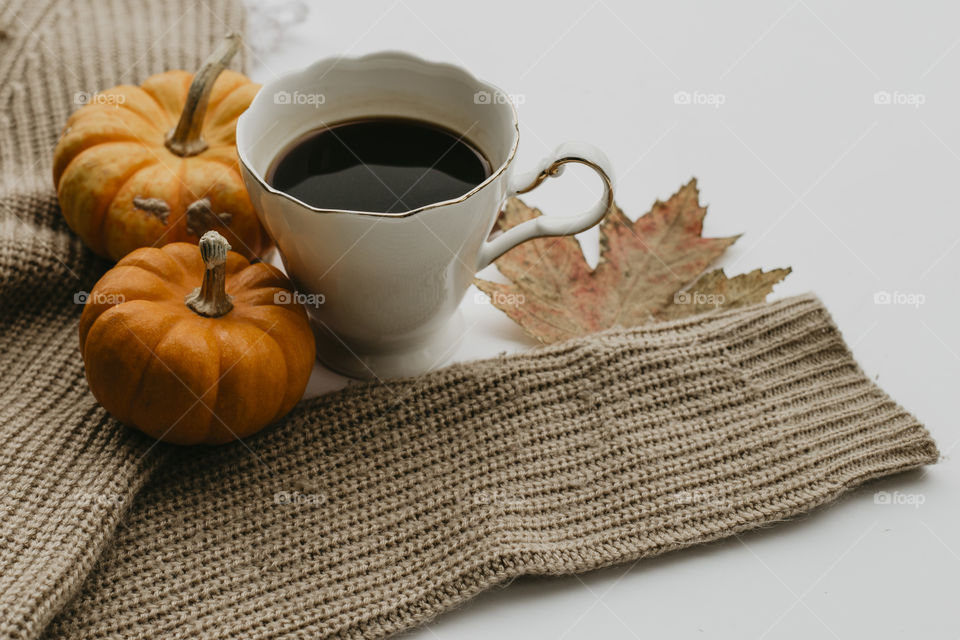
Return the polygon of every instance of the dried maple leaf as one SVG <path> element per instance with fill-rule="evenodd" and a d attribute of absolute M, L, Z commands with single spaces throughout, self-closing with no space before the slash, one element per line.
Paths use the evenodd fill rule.
<path fill-rule="evenodd" d="M 729 279 L 721 268 L 707 273 L 683 291 L 676 292 L 667 305 L 654 314 L 658 320 L 674 319 L 718 309 L 730 309 L 745 305 L 764 301 L 773 290 L 773 286 L 784 279 L 792 270 L 788 267 L 765 272 L 759 269 Z"/>
<path fill-rule="evenodd" d="M 663 311 L 673 303 L 673 294 L 697 279 L 707 266 L 723 253 L 739 237 L 705 238 L 701 236 L 706 208 L 701 205 L 695 178 L 665 202 L 657 201 L 650 211 L 633 223 L 615 205 L 600 224 L 601 255 L 597 267 L 591 271 L 574 237 L 539 238 L 520 245 L 496 260 L 497 269 L 512 282 L 505 284 L 476 279 L 475 285 L 489 295 L 493 304 L 522 326 L 533 338 L 549 343 L 617 326 L 635 326 L 660 317 L 679 317 L 681 310 Z M 499 228 L 506 229 L 539 215 L 539 211 L 514 198 L 509 201 L 498 222 Z"/>

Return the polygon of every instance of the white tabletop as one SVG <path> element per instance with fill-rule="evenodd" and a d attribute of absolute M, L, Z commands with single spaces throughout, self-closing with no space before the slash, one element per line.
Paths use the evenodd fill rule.
<path fill-rule="evenodd" d="M 561 2 L 384 0 L 367 2 L 250 1 L 251 76 L 261 82 L 322 57 L 395 49 L 461 65 L 518 97 L 521 129 L 520 169 L 527 168 L 565 139 L 585 139 L 604 149 L 617 169 L 617 202 L 633 218 L 696 175 L 708 210 L 705 235 L 745 234 L 720 263 L 730 274 L 789 265 L 795 269 L 774 296 L 813 291 L 826 303 L 866 373 L 931 429 L 945 459 L 935 467 L 875 482 L 802 519 L 722 542 L 577 577 L 525 578 L 493 590 L 411 634 L 415 638 L 789 638 L 958 638 L 960 625 L 955 609 L 960 592 L 960 510 L 956 494 L 960 473 L 953 459 L 958 443 L 960 217 L 954 185 L 960 170 L 960 7 L 951 2 L 894 3 L 787 0 L 726 3 L 608 0 Z M 454 360 L 467 360 L 529 349 L 534 343 L 472 288 L 462 304 L 469 331 Z M 593 201 L 593 177 L 572 171 L 584 179 L 553 180 L 528 200 L 550 214 L 567 215 Z M 318 368 L 309 391 L 316 393 L 344 384 L 343 379 Z M 580 236 L 589 260 L 597 259 L 596 233 Z M 878 490 L 892 494 L 891 504 L 874 503 Z M 892 293 L 893 304 L 875 304 L 874 295 Z M 677 92 L 687 92 L 691 104 L 678 104 Z"/>

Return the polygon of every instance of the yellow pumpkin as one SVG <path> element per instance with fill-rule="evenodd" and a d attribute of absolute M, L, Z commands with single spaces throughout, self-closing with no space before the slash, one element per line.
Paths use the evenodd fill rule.
<path fill-rule="evenodd" d="M 249 258 L 260 256 L 270 247 L 270 241 L 258 220 L 240 175 L 235 140 L 236 119 L 248 106 L 260 87 L 239 73 L 223 69 L 239 47 L 239 35 L 230 34 L 195 75 L 182 71 L 169 71 L 149 77 L 141 86 L 122 85 L 96 94 L 69 118 L 54 152 L 53 175 L 60 206 L 67 223 L 96 254 L 116 260 L 142 246 L 159 246 L 172 242 L 196 242 L 207 229 L 220 231 L 238 252 Z"/>
<path fill-rule="evenodd" d="M 89 294 L 80 319 L 79 336 L 87 381 L 94 396 L 115 418 L 159 439 L 178 444 L 221 443 L 250 435 L 286 414 L 303 395 L 315 358 L 314 338 L 303 307 L 297 301 L 288 279 L 274 266 L 260 262 L 251 265 L 243 256 L 233 252 L 223 236 L 212 230 L 203 235 L 198 245 L 174 243 L 158 248 L 140 248 L 130 253 L 102 277 Z"/>

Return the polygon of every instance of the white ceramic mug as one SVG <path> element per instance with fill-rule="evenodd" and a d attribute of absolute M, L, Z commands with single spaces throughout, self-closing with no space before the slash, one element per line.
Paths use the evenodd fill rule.
<path fill-rule="evenodd" d="M 450 322 L 476 272 L 519 243 L 537 237 L 576 234 L 598 223 L 612 204 L 612 173 L 604 153 L 585 143 L 565 143 L 531 171 L 513 176 L 513 162 L 520 133 L 515 108 L 505 93 L 458 67 L 430 62 L 396 51 L 355 58 L 330 58 L 266 84 L 238 120 L 236 140 L 245 183 L 260 220 L 277 245 L 285 267 L 309 313 L 318 338 L 318 357 L 332 369 L 359 378 L 413 376 L 444 362 L 462 333 L 462 323 Z M 458 198 L 399 213 L 377 213 L 315 208 L 267 184 L 267 171 L 282 149 L 310 130 L 370 116 L 406 117 L 434 123 L 461 134 L 489 160 L 493 172 L 482 183 Z M 506 197 L 529 191 L 573 161 L 593 168 L 602 178 L 603 192 L 597 203 L 585 213 L 571 217 L 542 216 L 519 225 L 494 238 L 487 239 Z"/>

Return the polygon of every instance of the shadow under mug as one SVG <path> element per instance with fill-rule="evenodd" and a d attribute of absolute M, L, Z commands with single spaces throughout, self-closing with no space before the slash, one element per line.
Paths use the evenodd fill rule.
<path fill-rule="evenodd" d="M 520 133 L 515 108 L 504 92 L 455 66 L 429 62 L 401 52 L 384 52 L 357 58 L 329 58 L 264 85 L 237 123 L 236 141 L 244 181 L 260 220 L 278 247 L 284 265 L 306 307 L 317 337 L 318 358 L 332 369 L 357 378 L 393 378 L 420 374 L 443 363 L 454 351 L 464 330 L 457 309 L 476 272 L 516 245 L 532 238 L 576 234 L 598 223 L 613 203 L 612 173 L 604 153 L 585 143 L 565 143 L 530 172 L 514 175 L 513 162 Z M 398 214 L 323 209 L 310 206 L 268 184 L 265 175 L 278 154 L 301 135 L 324 126 L 375 116 L 402 117 L 431 122 L 463 135 L 491 161 L 492 175 L 463 196 Z M 603 181 L 603 194 L 587 212 L 571 217 L 543 216 L 524 222 L 492 239 L 487 239 L 506 197 L 532 190 L 546 178 L 559 175 L 566 163 L 581 163 L 595 170 Z"/>

